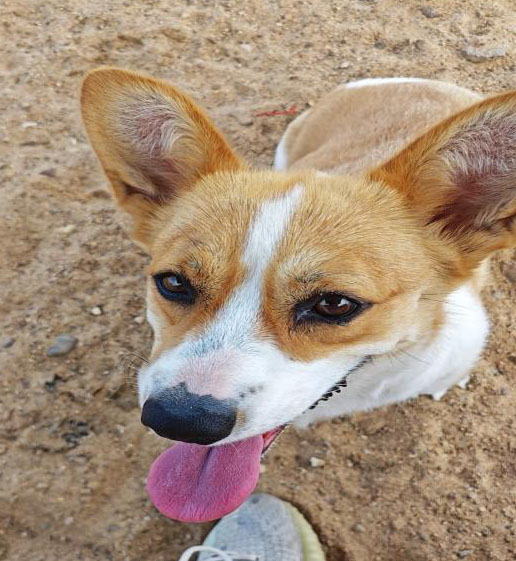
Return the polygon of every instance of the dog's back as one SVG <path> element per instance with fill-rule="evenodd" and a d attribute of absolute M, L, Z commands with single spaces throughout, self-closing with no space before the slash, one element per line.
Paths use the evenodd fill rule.
<path fill-rule="evenodd" d="M 342 85 L 328 94 L 313 108 L 303 113 L 289 125 L 277 149 L 275 161 L 276 169 L 316 169 L 338 174 L 363 172 L 378 166 L 390 159 L 397 152 L 447 117 L 464 109 L 481 100 L 481 96 L 464 88 L 440 81 L 409 78 L 391 78 L 387 79 L 367 79 Z"/>

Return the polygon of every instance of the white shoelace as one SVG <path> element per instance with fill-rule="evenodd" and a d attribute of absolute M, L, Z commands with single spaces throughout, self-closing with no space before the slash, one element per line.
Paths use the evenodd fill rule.
<path fill-rule="evenodd" d="M 225 551 L 208 546 L 200 545 L 202 546 L 193 546 L 184 551 L 178 561 L 190 561 L 195 553 L 208 552 L 213 553 L 207 559 L 206 561 L 261 561 L 257 555 L 239 554 L 235 552 Z"/>

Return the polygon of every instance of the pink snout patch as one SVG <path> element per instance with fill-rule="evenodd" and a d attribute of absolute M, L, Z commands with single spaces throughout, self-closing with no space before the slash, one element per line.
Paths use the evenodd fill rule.
<path fill-rule="evenodd" d="M 238 353 L 233 351 L 212 351 L 200 357 L 196 357 L 189 359 L 187 363 L 173 380 L 174 386 L 184 383 L 189 392 L 199 395 L 210 395 L 217 399 L 221 400 L 234 398 L 232 391 L 234 376 L 239 357 Z"/>

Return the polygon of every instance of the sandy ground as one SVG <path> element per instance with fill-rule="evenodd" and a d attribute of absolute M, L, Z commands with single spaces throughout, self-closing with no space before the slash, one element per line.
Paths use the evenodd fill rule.
<path fill-rule="evenodd" d="M 257 116 L 262 112 L 306 107 L 339 82 L 362 77 L 405 75 L 446 79 L 485 93 L 515 88 L 516 22 L 513 0 L 467 0 L 434 2 L 398 1 L 193 0 L 161 1 L 3 1 L 1 18 L 0 223 L 0 558 L 15 561 L 92 560 L 173 561 L 186 546 L 199 542 L 210 526 L 181 525 L 161 517 L 149 503 L 144 488 L 147 467 L 166 444 L 140 426 L 131 363 L 150 349 L 150 330 L 142 320 L 144 313 L 143 255 L 126 237 L 104 189 L 105 182 L 85 138 L 78 115 L 77 92 L 86 70 L 109 63 L 167 78 L 193 94 L 209 111 L 237 149 L 260 167 L 270 165 L 274 146 L 291 116 Z M 516 560 L 516 439 L 514 415 L 516 408 L 516 254 L 507 250 L 492 261 L 493 278 L 484 294 L 494 326 L 489 344 L 467 390 L 454 389 L 439 403 L 426 398 L 322 425 L 305 433 L 287 432 L 267 458 L 260 488 L 293 501 L 316 527 L 330 561 Z M 47 358 L 46 350 L 59 333 L 74 334 L 80 342 L 66 357 Z M 474 63 L 461 52 L 467 47 L 498 48 L 499 58 Z M 324 467 L 311 468 L 310 457 L 323 459 Z"/>

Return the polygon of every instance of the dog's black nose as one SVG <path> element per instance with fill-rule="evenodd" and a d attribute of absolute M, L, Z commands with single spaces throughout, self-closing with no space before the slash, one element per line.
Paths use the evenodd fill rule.
<path fill-rule="evenodd" d="M 143 406 L 141 418 L 142 423 L 161 436 L 173 440 L 206 445 L 214 443 L 228 436 L 235 425 L 237 412 L 231 401 L 219 400 L 210 395 L 199 395 L 190 393 L 182 383 L 171 390 L 165 391 L 146 400 Z"/>

